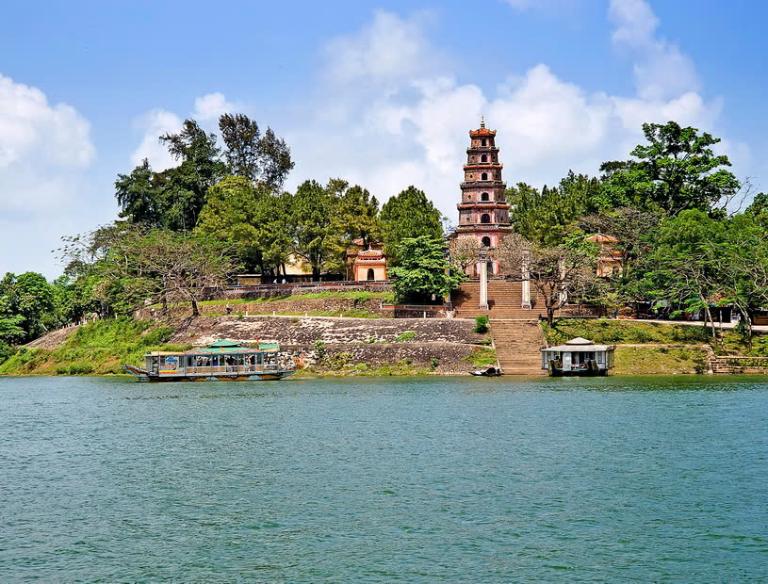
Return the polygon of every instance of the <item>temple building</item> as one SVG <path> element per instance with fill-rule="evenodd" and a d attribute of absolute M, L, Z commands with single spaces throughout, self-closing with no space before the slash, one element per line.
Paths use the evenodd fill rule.
<path fill-rule="evenodd" d="M 467 150 L 467 162 L 464 166 L 464 179 L 460 186 L 461 190 L 461 201 L 458 205 L 459 215 L 459 222 L 453 237 L 458 238 L 475 238 L 484 250 L 494 249 L 504 236 L 512 230 L 509 215 L 509 205 L 506 201 L 505 194 L 506 185 L 502 178 L 502 165 L 499 161 L 499 150 L 495 143 L 496 131 L 486 128 L 483 119 L 479 128 L 469 132 L 470 144 Z M 489 274 L 498 274 L 500 270 L 497 260 L 488 260 L 488 270 Z M 472 265 L 466 270 L 470 277 L 478 277 L 478 265 Z"/>
<path fill-rule="evenodd" d="M 351 245 L 346 252 L 346 276 L 347 280 L 358 282 L 379 282 L 387 280 L 387 259 L 383 250 L 383 244 L 379 242 L 369 242 L 367 246 L 362 237 L 353 241 Z"/>

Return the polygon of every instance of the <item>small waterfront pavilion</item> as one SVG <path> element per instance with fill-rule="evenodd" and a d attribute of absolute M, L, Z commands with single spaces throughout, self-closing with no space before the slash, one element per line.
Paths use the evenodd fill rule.
<path fill-rule="evenodd" d="M 542 369 L 555 369 L 564 374 L 571 374 L 582 373 L 591 371 L 597 374 L 603 374 L 613 367 L 615 345 L 599 345 L 581 337 L 577 337 L 568 341 L 562 345 L 548 347 L 541 349 L 542 361 Z"/>

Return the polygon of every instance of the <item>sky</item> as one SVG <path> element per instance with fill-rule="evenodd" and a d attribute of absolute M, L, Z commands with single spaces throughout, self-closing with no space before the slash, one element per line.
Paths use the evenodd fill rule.
<path fill-rule="evenodd" d="M 177 129 L 190 116 L 212 131 L 221 112 L 243 112 L 286 139 L 297 164 L 285 187 L 292 191 L 303 180 L 341 177 L 366 187 L 383 202 L 411 184 L 422 189 L 454 223 L 469 129 L 479 126 L 481 114 L 496 131 L 507 183 L 554 184 L 571 169 L 596 175 L 601 161 L 625 158 L 641 137 L 641 123 L 674 120 L 720 136 L 719 150 L 730 156 L 736 176 L 751 183 L 753 193 L 768 189 L 768 119 L 762 106 L 768 89 L 763 24 L 768 16 L 768 3 L 744 0 L 444 0 L 217 1 L 103 0 L 27 0 L 3 5 L 0 23 L 0 272 L 38 271 L 55 278 L 64 269 L 55 252 L 63 236 L 86 232 L 117 218 L 113 181 L 146 156 L 157 171 L 174 163 L 157 143 L 159 134 Z"/>

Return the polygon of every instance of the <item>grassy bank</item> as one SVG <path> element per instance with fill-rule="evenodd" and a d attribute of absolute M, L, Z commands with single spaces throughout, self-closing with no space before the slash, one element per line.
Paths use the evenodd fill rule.
<path fill-rule="evenodd" d="M 703 374 L 706 370 L 706 354 L 704 350 L 695 346 L 687 347 L 620 347 L 616 348 L 614 369 L 610 372 L 614 375 L 665 375 L 688 374 Z"/>
<path fill-rule="evenodd" d="M 138 321 L 130 319 L 108 319 L 87 324 L 80 327 L 59 346 L 52 349 L 37 349 L 21 348 L 0 366 L 0 374 L 11 375 L 68 375 L 111 374 L 122 373 L 122 365 L 126 363 L 142 364 L 144 353 L 153 350 L 184 350 L 190 347 L 166 344 L 174 332 L 171 327 L 156 324 L 150 321 Z"/>
<path fill-rule="evenodd" d="M 702 327 L 678 324 L 662 324 L 637 321 L 632 321 L 601 319 L 564 319 L 556 320 L 553 326 L 542 324 L 546 340 L 550 344 L 561 344 L 575 337 L 582 337 L 601 344 L 697 344 L 708 343 L 711 339 L 711 335 Z"/>

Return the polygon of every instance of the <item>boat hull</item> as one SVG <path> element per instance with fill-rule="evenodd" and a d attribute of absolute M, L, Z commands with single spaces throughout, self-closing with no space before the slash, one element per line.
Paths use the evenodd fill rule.
<path fill-rule="evenodd" d="M 276 381 L 290 376 L 294 374 L 296 370 L 286 370 L 240 373 L 223 373 L 206 374 L 208 373 L 175 374 L 151 373 L 143 369 L 132 366 L 124 366 L 127 371 L 142 381 L 158 382 L 199 381 Z"/>

